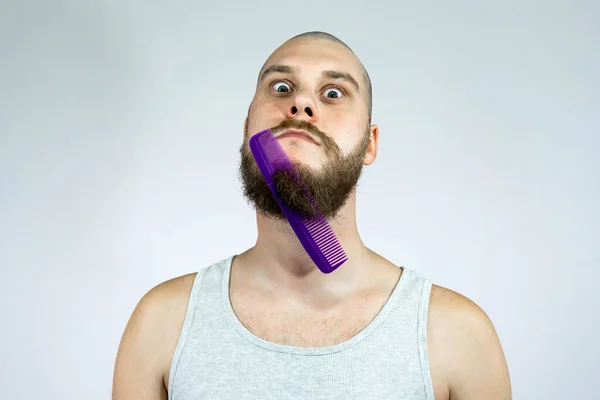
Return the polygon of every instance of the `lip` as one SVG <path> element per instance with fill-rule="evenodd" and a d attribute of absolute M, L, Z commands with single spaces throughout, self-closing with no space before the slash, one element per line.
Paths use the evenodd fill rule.
<path fill-rule="evenodd" d="M 303 130 L 293 129 L 289 129 L 284 131 L 276 137 L 278 138 L 276 139 L 289 138 L 296 138 L 311 142 L 311 143 L 315 144 L 319 144 L 309 133 Z"/>

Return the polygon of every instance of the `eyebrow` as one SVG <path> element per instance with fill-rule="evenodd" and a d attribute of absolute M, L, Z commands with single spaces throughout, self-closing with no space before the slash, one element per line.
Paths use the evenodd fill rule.
<path fill-rule="evenodd" d="M 357 80 L 350 74 L 346 72 L 336 71 L 332 70 L 328 70 L 323 72 L 323 76 L 332 79 L 337 79 L 346 81 L 350 83 L 360 93 L 360 86 Z M 286 65 L 275 64 L 270 66 L 264 70 L 260 77 L 260 82 L 264 81 L 266 77 L 272 74 L 277 73 L 293 74 L 294 68 L 290 66 Z"/>
<path fill-rule="evenodd" d="M 262 82 L 269 75 L 276 73 L 285 73 L 290 74 L 294 72 L 294 70 L 291 66 L 284 65 L 274 64 L 276 65 L 272 65 L 265 69 L 265 71 L 261 74 L 260 81 Z"/>
<path fill-rule="evenodd" d="M 324 72 L 323 75 L 329 78 L 334 79 L 340 79 L 348 82 L 353 85 L 358 92 L 360 92 L 360 89 L 358 81 L 350 74 L 346 72 L 334 71 L 330 70 Z"/>

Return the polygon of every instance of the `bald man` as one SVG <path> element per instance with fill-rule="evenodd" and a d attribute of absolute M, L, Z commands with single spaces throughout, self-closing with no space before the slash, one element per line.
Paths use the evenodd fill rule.
<path fill-rule="evenodd" d="M 244 195 L 255 209 L 258 234 L 255 245 L 239 254 L 230 255 L 191 274 L 174 278 L 151 289 L 140 301 L 129 320 L 118 351 L 114 375 L 113 400 L 282 399 L 322 399 L 511 400 L 510 379 L 505 357 L 494 327 L 482 309 L 461 294 L 433 284 L 411 269 L 396 266 L 363 244 L 356 223 L 356 185 L 363 169 L 377 158 L 379 130 L 371 121 L 371 82 L 367 71 L 352 50 L 335 36 L 322 32 L 310 32 L 292 37 L 275 50 L 262 67 L 244 125 L 240 169 Z M 348 261 L 332 273 L 326 275 L 316 268 L 290 227 L 260 173 L 248 147 L 249 137 L 270 127 L 300 173 L 348 255 Z M 282 176 L 277 179 L 286 206 L 301 211 L 308 207 L 293 181 Z"/>

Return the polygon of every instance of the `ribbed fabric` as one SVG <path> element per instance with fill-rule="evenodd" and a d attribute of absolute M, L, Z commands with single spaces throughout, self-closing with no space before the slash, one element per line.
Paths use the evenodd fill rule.
<path fill-rule="evenodd" d="M 426 326 L 431 283 L 410 269 L 404 268 L 402 276 L 382 310 L 368 326 L 349 340 L 332 346 L 319 348 L 304 348 L 270 343 L 255 336 L 243 326 L 234 313 L 230 302 L 228 286 L 233 255 L 199 271 L 191 291 L 187 312 L 171 365 L 169 381 L 169 400 L 290 399 L 339 400 L 391 399 L 434 400 L 426 344 Z"/>

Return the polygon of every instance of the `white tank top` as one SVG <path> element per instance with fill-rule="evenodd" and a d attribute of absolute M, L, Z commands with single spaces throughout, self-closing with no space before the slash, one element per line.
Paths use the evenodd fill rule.
<path fill-rule="evenodd" d="M 173 400 L 240 400 L 244 399 L 279 400 L 301 399 L 306 400 L 349 400 L 382 399 L 434 400 L 433 390 L 427 353 L 426 328 L 431 283 L 410 269 L 405 268 L 393 292 L 377 316 L 360 332 L 348 340 L 328 347 L 308 348 L 271 343 L 256 336 L 244 327 L 233 311 L 229 296 L 229 280 L 233 255 L 199 271 L 192 286 L 187 311 L 170 370 L 168 399 Z"/>

